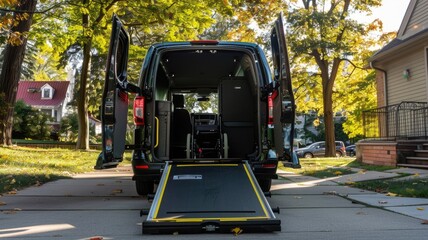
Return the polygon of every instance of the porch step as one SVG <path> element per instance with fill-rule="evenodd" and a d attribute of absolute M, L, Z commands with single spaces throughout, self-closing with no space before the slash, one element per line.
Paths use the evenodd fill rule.
<path fill-rule="evenodd" d="M 418 157 L 423 157 L 428 158 L 428 150 L 414 150 L 414 152 L 417 158 Z"/>
<path fill-rule="evenodd" d="M 428 168 L 428 157 L 406 157 L 406 164 L 415 165 L 415 164 L 418 165 L 426 165 Z"/>
<path fill-rule="evenodd" d="M 428 169 L 428 165 L 411 164 L 397 164 L 398 167 L 402 167 L 415 168 L 421 168 Z"/>
<path fill-rule="evenodd" d="M 406 157 L 406 159 L 411 160 L 417 160 L 428 161 L 428 157 Z"/>

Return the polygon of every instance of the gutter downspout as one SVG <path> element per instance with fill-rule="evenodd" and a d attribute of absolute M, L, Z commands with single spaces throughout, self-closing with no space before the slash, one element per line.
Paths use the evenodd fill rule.
<path fill-rule="evenodd" d="M 387 82 L 387 74 L 386 70 L 379 68 L 375 66 L 374 65 L 374 61 L 373 61 L 369 62 L 369 64 L 370 68 L 383 72 L 384 76 L 384 91 L 385 97 L 384 95 L 385 106 L 388 106 L 388 99 Z"/>

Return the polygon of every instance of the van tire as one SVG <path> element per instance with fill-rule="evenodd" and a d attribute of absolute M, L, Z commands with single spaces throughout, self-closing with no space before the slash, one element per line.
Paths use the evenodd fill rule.
<path fill-rule="evenodd" d="M 144 196 L 150 194 L 152 194 L 154 190 L 154 183 L 153 181 L 149 181 L 137 180 L 135 182 L 136 186 L 136 190 L 138 194 L 139 195 Z"/>
<path fill-rule="evenodd" d="M 259 179 L 258 182 L 260 187 L 263 192 L 269 192 L 271 188 L 272 180 L 273 179 Z"/>

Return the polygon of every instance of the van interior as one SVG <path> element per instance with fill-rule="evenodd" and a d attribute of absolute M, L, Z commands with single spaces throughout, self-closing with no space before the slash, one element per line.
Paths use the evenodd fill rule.
<path fill-rule="evenodd" d="M 266 103 L 260 104 L 260 80 L 262 76 L 255 74 L 260 72 L 252 53 L 241 50 L 202 46 L 198 49 L 170 49 L 162 53 L 158 61 L 154 82 L 155 118 L 152 120 L 156 126 L 151 138 L 158 140 L 159 144 L 154 144 L 153 149 L 154 157 L 159 160 L 190 159 L 229 159 L 233 158 L 242 159 L 256 158 L 260 155 L 262 126 L 261 121 L 265 121 Z"/>

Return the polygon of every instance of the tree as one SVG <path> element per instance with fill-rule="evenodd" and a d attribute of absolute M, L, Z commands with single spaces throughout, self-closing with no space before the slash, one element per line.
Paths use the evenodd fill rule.
<path fill-rule="evenodd" d="M 140 64 L 148 45 L 158 41 L 172 41 L 188 39 L 193 39 L 213 22 L 211 16 L 214 8 L 224 11 L 230 10 L 230 6 L 224 2 L 214 1 L 203 1 L 191 0 L 184 2 L 179 1 L 173 2 L 167 0 L 157 1 L 141 1 L 105 0 L 101 1 L 83 0 L 81 2 L 75 1 L 66 6 L 61 15 L 65 22 L 67 33 L 52 42 L 61 46 L 66 46 L 64 52 L 77 48 L 82 55 L 79 75 L 78 90 L 76 94 L 76 100 L 79 123 L 79 135 L 76 148 L 85 149 L 89 148 L 88 101 L 88 83 L 92 81 L 90 77 L 93 55 L 99 55 L 106 54 L 110 30 L 110 18 L 114 11 L 120 16 L 131 35 L 132 43 L 129 56 L 130 73 L 138 72 Z"/>
<path fill-rule="evenodd" d="M 337 90 L 335 82 L 341 74 L 340 70 L 342 69 L 345 63 L 352 63 L 352 57 L 358 56 L 360 51 L 359 47 L 365 36 L 371 31 L 377 30 L 376 25 L 371 24 L 367 26 L 358 23 L 350 17 L 351 13 L 358 12 L 370 12 L 370 8 L 381 4 L 381 0 L 374 0 L 370 1 L 360 0 L 321 1 L 313 0 L 302 0 L 300 5 L 296 5 L 291 7 L 287 17 L 288 27 L 288 40 L 294 60 L 294 64 L 300 62 L 299 66 L 294 66 L 293 73 L 299 75 L 304 83 L 297 87 L 305 92 L 318 92 L 317 96 L 322 98 L 322 112 L 324 117 L 326 149 L 326 156 L 335 156 L 335 149 L 333 96 Z"/>
<path fill-rule="evenodd" d="M 11 29 L 12 34 L 14 37 L 9 36 L 7 44 L 4 51 L 4 58 L 0 75 L 0 96 L 4 96 L 5 106 L 1 106 L 6 109 L 5 114 L 0 115 L 0 142 L 6 145 L 12 145 L 12 137 L 13 115 L 16 98 L 16 91 L 21 73 L 21 67 L 25 52 L 27 40 L 27 34 L 30 29 L 33 14 L 36 8 L 37 0 L 21 0 L 17 4 L 13 14 L 15 23 Z"/>

